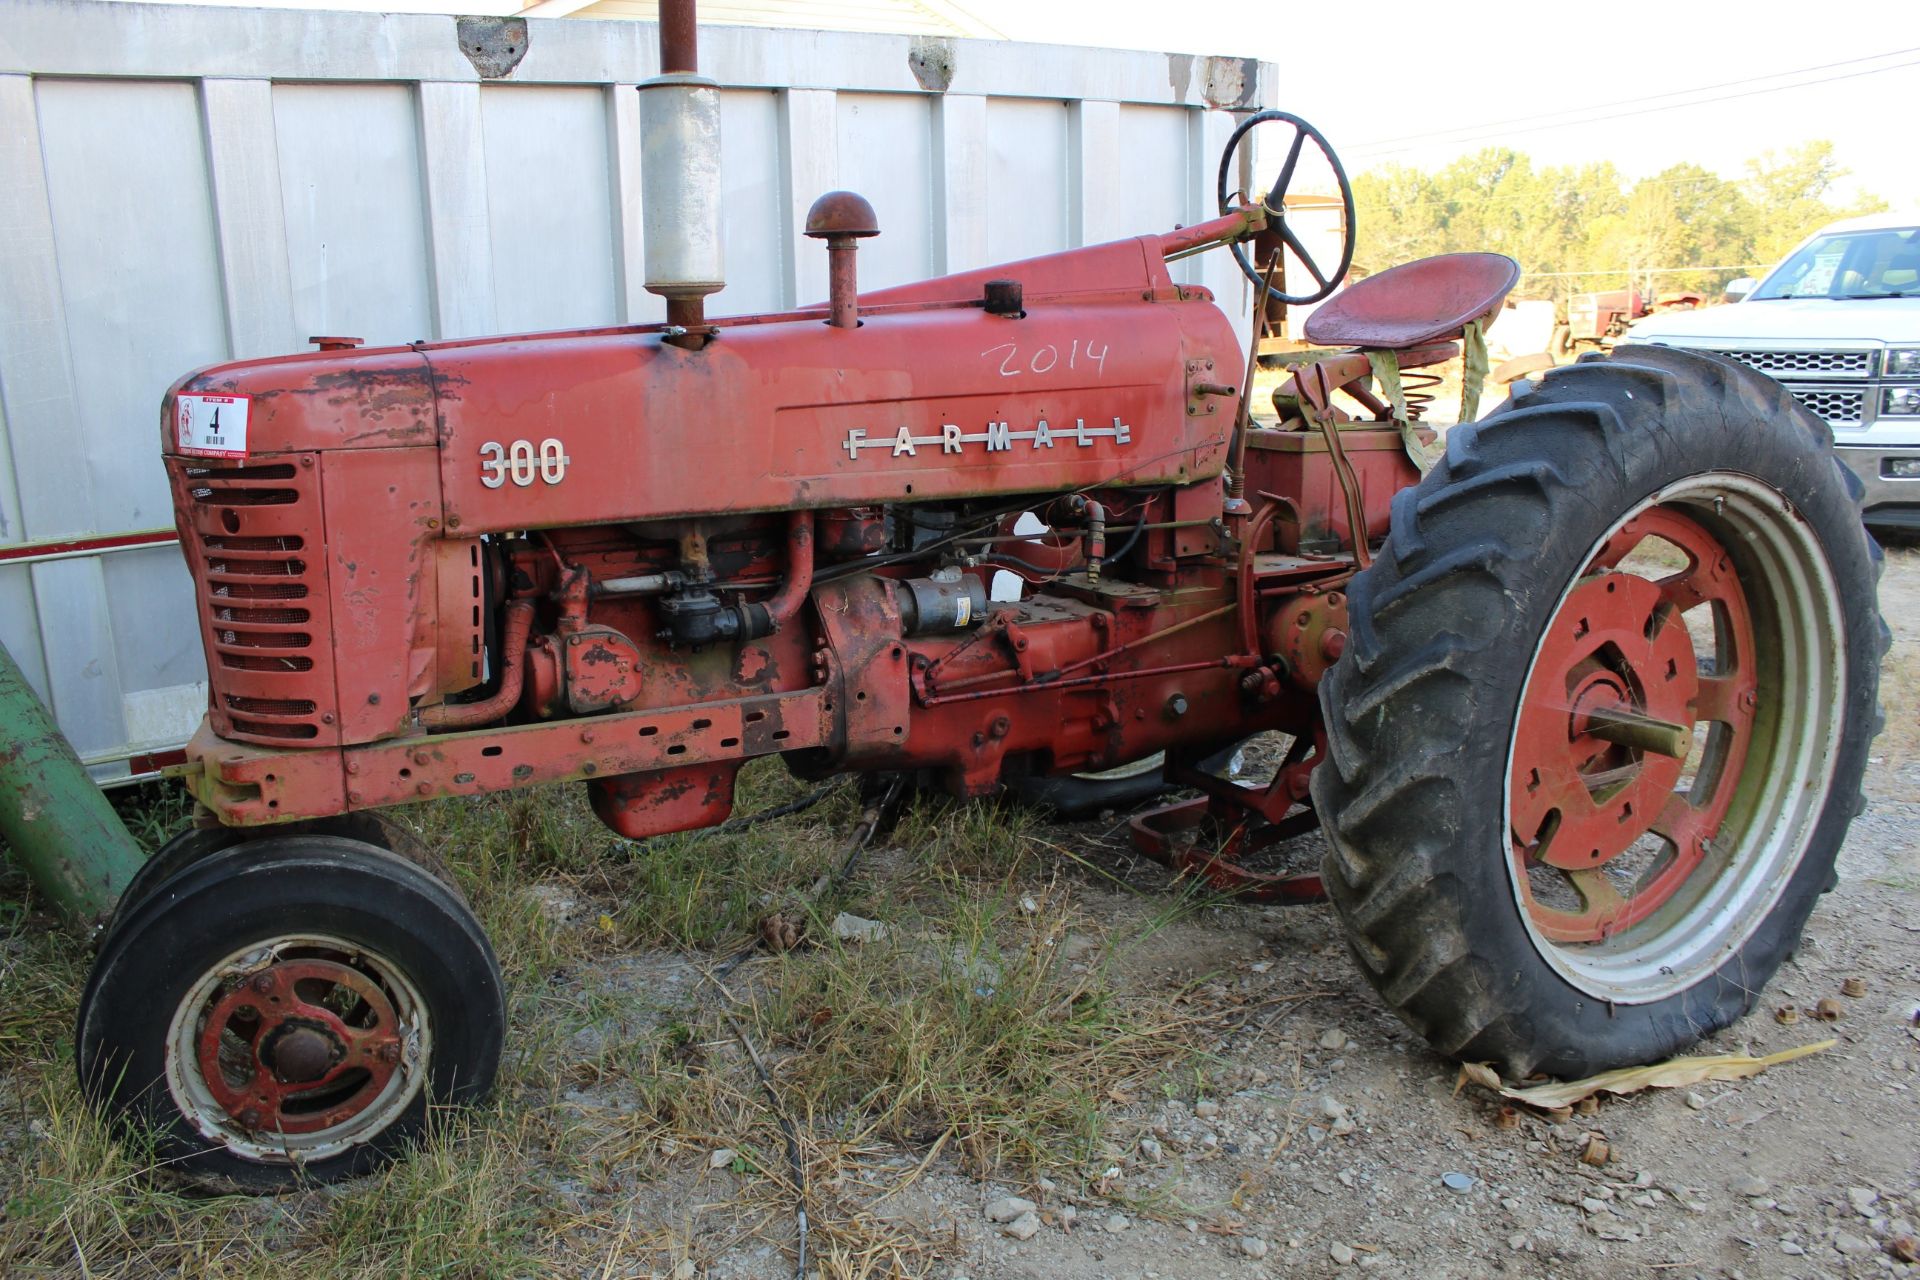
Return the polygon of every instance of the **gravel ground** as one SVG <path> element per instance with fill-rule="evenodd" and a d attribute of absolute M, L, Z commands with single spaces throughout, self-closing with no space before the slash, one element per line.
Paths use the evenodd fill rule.
<path fill-rule="evenodd" d="M 1559 1124 L 1523 1112 L 1517 1128 L 1501 1128 L 1495 1100 L 1472 1089 L 1453 1095 L 1456 1072 L 1392 1017 L 1357 981 L 1326 907 L 1252 913 L 1252 919 L 1191 922 L 1161 934 L 1165 979 L 1202 967 L 1254 1001 L 1311 990 L 1332 992 L 1220 1046 L 1219 1097 L 1124 1108 L 1112 1120 L 1127 1152 L 1105 1198 L 1076 1202 L 1055 1186 L 983 1187 L 946 1175 L 898 1210 L 933 1230 L 957 1230 L 967 1247 L 944 1274 L 990 1278 L 1340 1274 L 1347 1266 L 1435 1276 L 1653 1273 L 1685 1276 L 1860 1275 L 1912 1272 L 1889 1252 L 1920 1223 L 1920 1051 L 1910 1027 L 1920 996 L 1919 806 L 1885 799 L 1856 827 L 1843 858 L 1843 885 L 1818 908 L 1800 955 L 1779 974 L 1755 1015 L 1702 1045 L 1699 1052 L 1766 1053 L 1834 1035 L 1837 1047 L 1747 1081 L 1617 1098 Z M 992 1222 L 996 1202 L 1010 1193 L 1036 1201 L 1040 1230 L 1023 1243 Z M 1824 995 L 1843 1001 L 1840 1021 L 1782 1026 L 1765 1011 L 1790 1002 L 1809 1008 Z M 1604 1133 L 1613 1159 L 1597 1169 L 1579 1159 L 1587 1133 Z M 1841 997 L 1844 978 L 1866 977 L 1865 996 Z M 1144 1206 L 1131 1214 L 1106 1201 Z"/>

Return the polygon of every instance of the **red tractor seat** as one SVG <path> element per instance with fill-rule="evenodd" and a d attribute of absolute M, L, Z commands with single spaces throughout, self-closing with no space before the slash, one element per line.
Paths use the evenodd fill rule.
<path fill-rule="evenodd" d="M 1303 330 L 1308 341 L 1318 346 L 1353 346 L 1370 349 L 1399 350 L 1459 337 L 1468 322 L 1493 314 L 1521 275 L 1519 264 L 1505 255 L 1475 252 L 1437 255 L 1396 266 L 1351 284 L 1323 304 L 1309 317 Z"/>

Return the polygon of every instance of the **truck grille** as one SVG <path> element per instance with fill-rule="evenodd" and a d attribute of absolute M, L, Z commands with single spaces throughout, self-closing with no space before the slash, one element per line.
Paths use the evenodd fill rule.
<path fill-rule="evenodd" d="M 169 458 L 184 546 L 195 581 L 212 690 L 211 721 L 221 737 L 288 746 L 334 736 L 334 686 L 328 635 L 328 608 L 321 534 L 318 467 L 280 459 L 228 466 L 197 459 Z"/>
<path fill-rule="evenodd" d="M 1856 422 L 1862 419 L 1866 391 L 1854 388 L 1801 387 L 1787 384 L 1795 399 L 1815 415 L 1829 422 Z"/>
<path fill-rule="evenodd" d="M 1779 378 L 1814 376 L 1843 377 L 1869 377 L 1872 371 L 1872 352 L 1865 350 L 1784 351 L 1764 350 L 1724 350 L 1717 353 Z"/>

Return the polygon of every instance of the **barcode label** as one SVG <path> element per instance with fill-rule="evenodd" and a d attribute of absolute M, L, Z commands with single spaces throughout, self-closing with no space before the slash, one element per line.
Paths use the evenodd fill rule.
<path fill-rule="evenodd" d="M 243 396 L 223 396 L 196 394 L 180 394 L 174 399 L 178 449 L 182 454 L 223 458 L 244 458 L 247 454 L 248 398 Z"/>

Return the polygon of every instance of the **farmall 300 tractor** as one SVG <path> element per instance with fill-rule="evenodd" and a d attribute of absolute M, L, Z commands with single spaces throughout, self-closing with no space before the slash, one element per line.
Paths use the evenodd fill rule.
<path fill-rule="evenodd" d="M 667 323 L 366 350 L 323 340 L 321 351 L 208 367 L 179 380 L 163 403 L 163 447 L 203 627 L 212 698 L 187 772 L 203 821 L 146 865 L 106 935 L 78 1018 L 78 1068 L 94 1103 L 155 1125 L 174 1161 L 208 1177 L 259 1188 L 371 1168 L 423 1124 L 428 1104 L 483 1095 L 502 1049 L 502 983 L 486 939 L 459 897 L 419 864 L 386 849 L 379 807 L 577 780 L 608 827 L 632 839 L 720 823 L 743 763 L 778 754 L 797 775 L 894 774 L 977 798 L 1015 778 L 1096 772 L 1165 751 L 1169 776 L 1202 796 L 1137 821 L 1143 842 L 1224 883 L 1300 895 L 1319 886 L 1250 870 L 1260 849 L 1317 823 L 1326 836 L 1323 879 L 1363 975 L 1439 1052 L 1527 1073 L 1574 1074 L 1661 1057 L 1740 1017 L 1798 939 L 1859 803 L 1884 633 L 1874 608 L 1877 559 L 1823 425 L 1769 380 L 1729 360 L 1640 346 L 1550 372 L 1479 421 L 1452 428 L 1424 476 L 1407 446 L 1422 440 L 1391 372 L 1445 361 L 1500 305 L 1518 269 L 1494 254 L 1409 263 L 1335 292 L 1348 267 L 1316 264 L 1283 214 L 1300 158 L 1323 157 L 1352 203 L 1325 139 L 1296 118 L 1266 111 L 1243 122 L 1221 162 L 1222 216 L 1198 225 L 859 295 L 857 243 L 879 229 L 857 195 L 824 194 L 808 221 L 830 259 L 831 300 L 789 313 L 708 320 L 702 299 L 720 288 L 717 91 L 696 74 L 691 0 L 663 4 L 662 75 L 643 86 L 647 271 Z M 1277 425 L 1255 424 L 1247 347 L 1207 290 L 1174 282 L 1169 263 L 1210 249 L 1234 252 L 1262 298 L 1324 302 L 1306 330 L 1321 352 L 1281 387 Z M 1293 743 L 1266 786 L 1224 783 L 1197 762 L 1253 734 L 1276 731 Z M 1238 143 L 1259 123 L 1280 136 L 1279 180 L 1251 201 L 1227 190 Z M 987 579 L 1006 570 L 1025 580 L 1023 599 L 992 602 Z M 1307 287 L 1289 295 L 1272 268 L 1285 245 Z"/>

